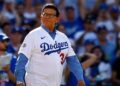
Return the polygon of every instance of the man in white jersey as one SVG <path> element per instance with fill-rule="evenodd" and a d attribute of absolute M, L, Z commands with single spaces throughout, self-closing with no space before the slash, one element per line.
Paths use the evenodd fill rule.
<path fill-rule="evenodd" d="M 19 54 L 16 66 L 16 73 L 15 73 L 17 81 L 17 86 L 25 86 L 26 83 L 26 86 L 60 86 L 61 79 L 63 71 L 63 64 L 66 59 L 66 61 L 70 69 L 70 71 L 74 73 L 78 81 L 78 86 L 85 86 L 83 78 L 83 71 L 81 66 L 74 52 L 68 39 L 65 34 L 62 33 L 55 29 L 55 26 L 57 22 L 58 24 L 59 12 L 57 8 L 54 4 L 49 3 L 49 4 L 44 5 L 41 14 L 41 26 L 30 32 L 25 38 L 21 46 L 18 54 Z"/>

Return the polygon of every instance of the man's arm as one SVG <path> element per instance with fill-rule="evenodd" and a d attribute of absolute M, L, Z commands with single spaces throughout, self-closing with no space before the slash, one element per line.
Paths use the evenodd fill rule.
<path fill-rule="evenodd" d="M 74 74 L 78 81 L 78 86 L 85 86 L 83 75 L 83 70 L 81 64 L 80 64 L 78 59 L 77 56 L 69 56 L 71 57 L 67 57 L 66 60 L 66 61 L 71 72 Z"/>
<path fill-rule="evenodd" d="M 11 82 L 16 83 L 16 79 L 14 75 L 10 69 L 10 65 L 7 65 L 2 68 L 8 75 L 9 81 L 13 81 Z"/>
<path fill-rule="evenodd" d="M 89 53 L 84 54 L 87 55 L 89 58 L 85 61 L 82 63 L 83 70 L 87 69 L 89 67 L 95 63 L 97 59 L 97 56 L 93 54 Z M 84 57 L 83 56 L 83 58 L 84 58 Z"/>
<path fill-rule="evenodd" d="M 17 86 L 22 86 L 24 85 L 25 83 L 24 79 L 26 71 L 25 72 L 25 67 L 28 61 L 28 59 L 24 54 L 20 53 L 18 57 L 18 59 L 16 65 L 15 74 L 17 81 Z M 23 84 L 23 85 L 22 85 L 22 84 Z"/>

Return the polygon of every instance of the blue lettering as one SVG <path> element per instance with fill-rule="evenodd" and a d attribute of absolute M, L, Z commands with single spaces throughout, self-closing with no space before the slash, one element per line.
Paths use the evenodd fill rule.
<path fill-rule="evenodd" d="M 51 44 L 49 45 L 50 49 L 53 49 L 53 45 Z"/>
<path fill-rule="evenodd" d="M 61 50 L 69 48 L 68 47 L 68 43 L 67 42 L 63 42 L 57 43 L 55 40 L 55 44 L 43 43 L 40 45 L 41 50 L 42 48 L 41 52 L 45 52 L 45 54 L 50 54 L 54 52 L 60 53 L 61 51 Z"/>
<path fill-rule="evenodd" d="M 69 43 L 65 42 L 65 46 L 68 46 L 68 44 Z"/>
<path fill-rule="evenodd" d="M 41 52 L 43 52 L 49 50 L 49 44 L 47 43 L 42 43 L 40 46 L 40 48 L 42 48 Z"/>
<path fill-rule="evenodd" d="M 57 42 L 55 41 L 54 47 L 55 49 L 58 48 Z"/>

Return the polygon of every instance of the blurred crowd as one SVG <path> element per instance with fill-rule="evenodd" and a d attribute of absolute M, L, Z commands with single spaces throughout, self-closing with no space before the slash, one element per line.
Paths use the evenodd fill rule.
<path fill-rule="evenodd" d="M 17 52 L 24 38 L 27 34 L 30 31 L 40 26 L 41 23 L 40 18 L 41 11 L 42 7 L 45 3 L 52 3 L 56 4 L 60 11 L 61 12 L 59 20 L 60 22 L 61 23 L 57 24 L 56 30 L 57 29 L 65 33 L 69 38 L 75 51 L 79 58 L 80 59 L 85 59 L 89 58 L 83 55 L 86 53 L 92 53 L 96 55 L 97 56 L 97 60 L 94 65 L 93 65 L 86 70 L 85 71 L 85 76 L 89 82 L 91 84 L 86 86 L 120 86 L 120 33 L 120 0 L 0 0 L 0 56 L 2 56 L 2 49 L 3 51 L 2 43 L 6 44 L 6 52 L 12 54 L 14 60 L 17 56 Z M 7 67 L 14 72 L 14 68 L 12 68 L 13 66 L 11 67 Z M 16 61 L 11 61 L 11 65 L 15 64 Z M 0 86 L 5 86 L 1 84 L 1 74 L 0 76 Z M 11 79 L 12 82 L 14 82 L 14 79 Z M 12 85 L 7 85 L 10 86 L 14 86 Z M 5 36 L 6 38 L 3 37 Z M 1 71 L 0 74 L 2 73 Z"/>

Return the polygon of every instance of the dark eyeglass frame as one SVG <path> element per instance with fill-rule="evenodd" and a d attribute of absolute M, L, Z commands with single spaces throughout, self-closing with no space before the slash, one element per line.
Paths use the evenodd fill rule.
<path fill-rule="evenodd" d="M 56 14 L 50 14 L 43 12 L 41 15 L 46 18 L 50 18 L 57 17 Z"/>

